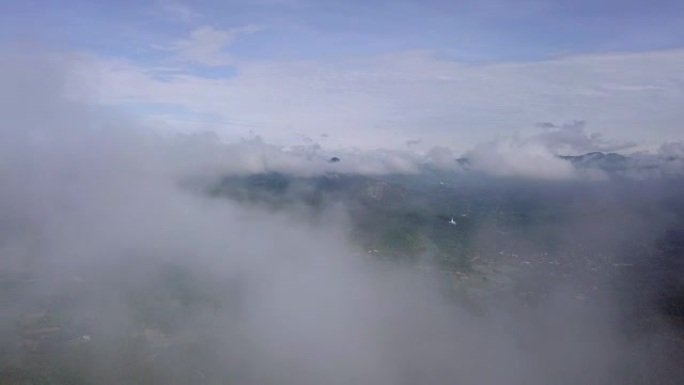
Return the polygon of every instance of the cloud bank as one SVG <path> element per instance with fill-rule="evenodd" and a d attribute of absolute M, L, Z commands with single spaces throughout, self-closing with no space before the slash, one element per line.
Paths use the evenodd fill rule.
<path fill-rule="evenodd" d="M 683 72 L 680 50 L 658 52 L 571 56 L 536 62 L 487 63 L 469 64 L 443 58 L 432 52 L 407 52 L 367 57 L 320 60 L 279 61 L 237 60 L 228 75 L 219 77 L 181 66 L 169 67 L 168 62 L 142 63 L 120 57 L 104 58 L 89 56 L 81 60 L 81 73 L 100 87 L 98 102 L 104 105 L 126 107 L 155 104 L 177 112 L 149 111 L 157 123 L 185 129 L 210 129 L 231 140 L 244 136 L 251 130 L 279 144 L 292 144 L 293 132 L 300 132 L 310 137 L 329 134 L 328 143 L 345 147 L 377 147 L 404 148 L 406 141 L 420 138 L 426 146 L 449 144 L 461 152 L 491 138 L 520 130 L 528 134 L 535 122 L 571 122 L 576 119 L 587 120 L 605 136 L 619 140 L 620 146 L 591 144 L 606 151 L 626 148 L 638 142 L 642 149 L 652 148 L 663 141 L 680 140 L 680 106 L 684 93 L 678 80 Z M 582 137 L 581 128 L 576 128 L 577 140 Z M 546 140 L 559 140 L 548 134 Z M 197 51 L 205 45 L 196 43 Z"/>
<path fill-rule="evenodd" d="M 81 358 L 86 377 L 97 382 L 188 383 L 198 381 L 229 381 L 240 384 L 346 384 L 353 382 L 380 384 L 508 383 L 545 384 L 559 379 L 590 384 L 621 378 L 628 384 L 630 364 L 643 358 L 639 345 L 617 338 L 605 306 L 578 305 L 561 294 L 534 311 L 500 312 L 494 307 L 480 317 L 453 303 L 436 290 L 434 281 L 399 267 L 379 266 L 353 256 L 359 251 L 347 241 L 345 216 L 333 210 L 322 221 L 311 222 L 196 195 L 179 187 L 179 177 L 222 164 L 221 172 L 254 172 L 299 169 L 302 161 L 255 139 L 233 147 L 224 145 L 211 135 L 185 138 L 175 143 L 138 129 L 63 98 L 65 84 L 62 69 L 31 56 L 5 61 L 0 75 L 7 86 L 1 93 L 3 122 L 0 131 L 0 213 L 2 274 L 27 273 L 34 279 L 2 311 L 6 313 L 52 309 L 57 303 L 67 316 L 91 326 L 87 341 L 95 348 Z M 504 141 L 494 145 L 498 162 L 514 162 L 505 172 L 526 175 L 535 163 L 552 165 L 541 174 L 553 178 L 556 163 L 539 141 L 516 142 Z M 414 172 L 416 161 L 405 155 L 388 152 L 372 157 L 334 163 L 355 172 Z M 19 346 L 10 324 L 0 323 L 3 346 Z M 427 153 L 435 164 L 449 163 L 450 150 L 441 148 Z M 473 150 L 475 164 L 491 165 L 484 147 Z M 142 354 L 156 345 L 153 361 L 130 359 Z M 298 149 L 298 154 L 317 156 L 319 150 L 315 146 Z M 196 308 L 186 295 L 208 300 Z M 679 146 L 664 146 L 663 153 L 679 153 Z M 124 345 L 141 339 L 149 345 Z M 189 350 L 173 350 L 172 346 L 187 346 Z M 526 157 L 514 155 L 522 148 Z"/>

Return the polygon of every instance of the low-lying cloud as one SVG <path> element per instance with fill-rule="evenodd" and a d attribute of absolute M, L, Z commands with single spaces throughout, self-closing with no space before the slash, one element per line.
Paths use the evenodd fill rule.
<path fill-rule="evenodd" d="M 609 303 L 583 304 L 559 293 L 531 310 L 512 300 L 512 312 L 484 302 L 480 313 L 469 311 L 439 290 L 436 276 L 420 275 L 413 269 L 368 261 L 348 238 L 349 223 L 344 212 L 333 208 L 312 220 L 290 213 L 276 213 L 206 196 L 182 188 L 183 177 L 275 172 L 311 174 L 333 172 L 377 174 L 419 172 L 427 161 L 449 170 L 457 161 L 448 148 L 433 149 L 423 156 L 402 152 L 329 152 L 314 145 L 284 149 L 254 138 L 238 144 L 224 144 L 210 134 L 169 139 L 130 126 L 126 119 L 105 118 L 109 124 L 103 129 L 98 112 L 62 99 L 62 70 L 30 57 L 20 61 L 6 61 L 0 73 L 3 84 L 13 84 L 0 91 L 2 120 L 0 131 L 0 274 L 29 274 L 27 291 L 13 294 L 11 302 L 2 306 L 3 316 L 57 308 L 67 317 L 87 323 L 91 331 L 74 341 L 88 341 L 93 349 L 80 359 L 83 378 L 96 383 L 123 383 L 350 384 L 463 384 L 641 383 L 629 368 L 655 350 L 620 337 L 615 329 Z M 475 168 L 494 175 L 565 179 L 578 175 L 570 163 L 557 158 L 544 140 L 518 141 L 510 139 L 481 145 L 468 154 Z M 22 342 L 2 317 L 3 358 Z M 679 154 L 676 144 L 663 147 L 663 154 Z M 136 345 L 141 338 L 159 350 L 145 354 L 148 345 Z M 341 162 L 327 162 L 331 156 L 340 156 Z"/>

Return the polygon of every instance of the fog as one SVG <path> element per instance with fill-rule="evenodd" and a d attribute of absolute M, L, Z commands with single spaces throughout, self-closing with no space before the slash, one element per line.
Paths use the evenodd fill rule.
<path fill-rule="evenodd" d="M 585 278 L 582 267 L 569 267 L 567 280 L 545 282 L 549 295 L 531 305 L 505 293 L 484 297 L 474 306 L 454 298 L 449 278 L 397 263 L 374 260 L 348 237 L 352 226 L 344 204 L 329 205 L 316 215 L 304 209 L 278 211 L 211 197 L 187 185 L 188 179 L 203 182 L 222 175 L 277 171 L 309 175 L 334 170 L 327 158 L 338 155 L 313 146 L 295 151 L 311 152 L 311 158 L 291 157 L 256 138 L 225 146 L 214 137 L 170 138 L 121 115 L 70 101 L 64 95 L 70 65 L 62 59 L 21 55 L 3 60 L 0 68 L 0 151 L 0 273 L 5 283 L 24 276 L 16 291 L 8 282 L 0 300 L 0 367 L 5 374 L 22 365 L 38 372 L 44 362 L 24 351 L 16 315 L 55 312 L 74 325 L 70 344 L 81 344 L 73 350 L 56 350 L 47 366 L 65 361 L 71 377 L 53 377 L 53 383 L 238 384 L 608 384 L 676 383 L 682 374 L 669 350 L 679 331 L 663 322 L 636 336 L 626 334 L 621 326 L 623 297 L 617 290 L 598 295 L 590 301 L 578 301 L 570 285 Z M 561 244 L 570 248 L 580 243 L 618 256 L 625 251 L 624 238 L 654 243 L 676 219 L 666 212 L 642 211 L 644 202 L 657 201 L 667 194 L 659 181 L 631 195 L 618 193 L 621 187 L 589 178 L 590 184 L 567 187 L 578 191 L 576 217 L 562 224 Z M 351 150 L 340 162 L 338 171 L 375 174 L 420 172 L 421 158 L 397 152 L 354 157 Z M 533 147 L 543 158 L 502 169 L 481 163 L 504 172 L 493 176 L 535 176 L 527 170 L 549 158 L 546 151 Z M 564 175 L 547 169 L 539 175 L 575 180 L 575 171 L 563 162 Z M 496 230 L 481 228 L 477 237 L 483 251 Z M 444 165 L 449 150 L 437 148 L 426 155 Z M 457 179 L 464 173 L 450 164 L 444 167 Z M 601 220 L 586 214 L 605 209 Z M 663 150 L 680 151 L 673 144 Z M 487 153 L 484 146 L 474 153 Z"/>

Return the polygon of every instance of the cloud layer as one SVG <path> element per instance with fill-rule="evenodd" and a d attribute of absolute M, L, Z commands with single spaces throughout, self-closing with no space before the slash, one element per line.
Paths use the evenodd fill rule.
<path fill-rule="evenodd" d="M 65 315 L 91 326 L 88 342 L 96 347 L 80 358 L 86 378 L 96 381 L 180 383 L 204 380 L 242 384 L 347 384 L 351 382 L 382 384 L 506 383 L 545 384 L 561 378 L 574 383 L 597 384 L 632 379 L 633 367 L 653 353 L 642 344 L 617 336 L 608 306 L 583 304 L 560 293 L 532 310 L 507 301 L 512 311 L 487 305 L 483 314 L 472 313 L 441 294 L 436 276 L 423 276 L 410 269 L 374 264 L 355 256 L 359 250 L 345 238 L 348 227 L 344 214 L 331 209 L 319 221 L 240 206 L 233 202 L 213 200 L 180 187 L 180 177 L 209 169 L 212 163 L 251 173 L 278 168 L 295 170 L 302 166 L 301 155 L 318 151 L 315 146 L 299 149 L 297 158 L 255 139 L 238 146 L 224 146 L 212 135 L 186 137 L 175 143 L 92 109 L 63 99 L 65 83 L 62 69 L 31 56 L 5 61 L 0 76 L 7 88 L 1 93 L 3 121 L 0 130 L 0 179 L 5 182 L 0 193 L 0 241 L 3 273 L 30 274 L 29 289 L 15 295 L 2 312 L 33 312 L 58 303 Z M 370 172 L 411 172 L 412 159 L 389 152 L 367 159 L 362 155 L 353 167 Z M 551 161 L 540 142 L 501 142 L 494 149 L 508 157 L 517 146 L 541 163 Z M 13 335 L 15 324 L 3 320 L 0 324 L 2 346 L 19 346 Z M 449 149 L 436 149 L 428 153 L 437 165 L 449 157 Z M 185 295 L 210 299 L 193 308 Z M 680 146 L 666 145 L 662 152 L 679 154 Z M 514 165 L 513 172 L 527 172 L 531 166 L 524 166 Z"/>
<path fill-rule="evenodd" d="M 293 143 L 293 131 L 315 138 L 325 132 L 332 144 L 370 148 L 379 146 L 400 148 L 409 140 L 422 139 L 426 146 L 447 144 L 463 151 L 494 136 L 520 131 L 529 134 L 537 122 L 569 122 L 579 119 L 587 121 L 604 136 L 650 148 L 663 141 L 680 140 L 681 104 L 684 99 L 684 90 L 678 80 L 684 72 L 682 51 L 674 50 L 657 52 L 572 56 L 539 62 L 484 64 L 466 64 L 438 57 L 431 52 L 405 52 L 390 55 L 328 61 L 294 61 L 266 62 L 238 60 L 230 77 L 207 77 L 188 69 L 138 63 L 122 58 L 102 59 L 92 58 L 82 61 L 82 74 L 98 87 L 99 102 L 105 105 L 128 107 L 158 105 L 175 112 L 151 112 L 146 115 L 160 124 L 165 123 L 177 129 L 211 129 L 228 138 L 237 138 L 252 130 L 279 143 Z"/>

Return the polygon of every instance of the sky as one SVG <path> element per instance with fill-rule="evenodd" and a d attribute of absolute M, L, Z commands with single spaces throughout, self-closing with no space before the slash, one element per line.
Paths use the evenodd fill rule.
<path fill-rule="evenodd" d="M 497 0 L 475 1 L 399 0 L 395 1 L 267 0 L 235 1 L 157 1 L 7 0 L 0 7 L 0 53 L 15 50 L 50 50 L 68 57 L 74 98 L 108 109 L 122 111 L 147 125 L 171 132 L 215 132 L 228 142 L 258 134 L 273 143 L 296 144 L 312 141 L 331 148 L 392 148 L 445 146 L 462 153 L 487 140 L 515 135 L 534 135 L 581 120 L 588 131 L 620 149 L 647 149 L 683 139 L 684 101 L 684 3 L 675 0 L 641 1 Z"/>

